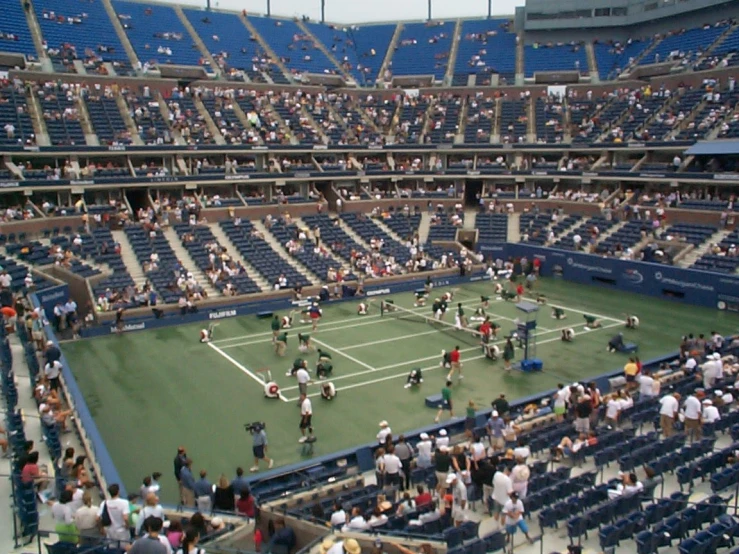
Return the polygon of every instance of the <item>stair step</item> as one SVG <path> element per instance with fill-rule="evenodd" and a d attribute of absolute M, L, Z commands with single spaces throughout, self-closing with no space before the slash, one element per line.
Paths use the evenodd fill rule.
<path fill-rule="evenodd" d="M 220 291 L 214 287 L 205 272 L 201 270 L 188 251 L 183 245 L 177 233 L 173 228 L 170 227 L 163 230 L 163 234 L 179 261 L 186 270 L 194 275 L 198 284 L 205 289 L 209 297 L 216 297 L 221 296 Z"/>
<path fill-rule="evenodd" d="M 264 225 L 261 221 L 255 220 L 253 223 L 255 229 L 262 233 L 265 239 L 276 253 L 278 255 L 285 261 L 305 276 L 315 285 L 319 285 L 322 283 L 319 277 L 288 254 L 288 253 L 269 230 Z"/>
<path fill-rule="evenodd" d="M 220 225 L 211 225 L 210 228 L 218 243 L 227 250 L 229 254 L 245 268 L 247 276 L 258 285 L 263 292 L 271 290 L 271 286 L 252 265 L 240 254 L 238 249 L 223 230 Z"/>

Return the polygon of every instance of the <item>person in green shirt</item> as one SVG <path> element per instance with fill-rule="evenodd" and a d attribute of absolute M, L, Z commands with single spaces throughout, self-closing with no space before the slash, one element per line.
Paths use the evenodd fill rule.
<path fill-rule="evenodd" d="M 432 304 L 431 308 L 432 308 L 433 317 L 438 320 L 439 318 L 440 320 L 441 312 L 441 302 L 439 298 L 436 298 Z"/>
<path fill-rule="evenodd" d="M 275 351 L 278 356 L 284 356 L 286 352 L 287 346 L 287 342 L 288 332 L 282 332 L 276 336 L 274 344 L 275 346 Z"/>
<path fill-rule="evenodd" d="M 463 307 L 462 303 L 458 303 L 458 304 L 455 316 L 455 327 L 458 329 L 467 328 L 467 321 Z"/>
<path fill-rule="evenodd" d="M 280 332 L 281 328 L 281 322 L 279 316 L 275 314 L 271 322 L 271 328 L 273 335 L 273 343 L 275 343 Z"/>
<path fill-rule="evenodd" d="M 513 343 L 511 337 L 507 337 L 505 346 L 503 354 L 504 362 L 504 369 L 508 371 L 512 370 L 511 363 L 515 356 L 515 348 Z"/>
<path fill-rule="evenodd" d="M 483 310 L 489 307 L 490 296 L 481 295 L 481 300 L 482 308 Z"/>
<path fill-rule="evenodd" d="M 596 316 L 589 315 L 585 315 L 583 316 L 586 322 L 586 329 L 593 329 L 601 327 L 602 323 L 601 322 Z"/>
<path fill-rule="evenodd" d="M 299 333 L 298 335 L 299 347 L 300 352 L 307 352 L 312 350 L 312 346 L 311 339 L 309 334 L 303 334 Z"/>
<path fill-rule="evenodd" d="M 557 307 L 553 307 L 552 312 L 552 318 L 559 320 L 567 318 L 564 309 Z"/>
<path fill-rule="evenodd" d="M 331 353 L 326 352 L 319 348 L 317 350 L 318 356 L 318 360 L 319 362 L 323 360 L 331 360 L 332 358 L 330 354 Z"/>
<path fill-rule="evenodd" d="M 465 434 L 469 440 L 473 440 L 473 432 L 475 427 L 476 421 L 476 406 L 473 400 L 469 399 L 468 405 L 466 409 L 465 428 Z"/>
<path fill-rule="evenodd" d="M 426 299 L 427 295 L 425 290 L 419 290 L 414 293 L 415 298 L 414 307 L 421 307 L 426 305 Z"/>
<path fill-rule="evenodd" d="M 285 374 L 288 376 L 294 376 L 298 370 L 302 368 L 308 370 L 307 363 L 303 358 L 298 358 L 294 360 L 292 368 Z"/>
<path fill-rule="evenodd" d="M 451 387 L 452 385 L 452 380 L 447 380 L 444 387 L 442 387 L 441 392 L 441 403 L 435 419 L 435 423 L 439 423 L 441 416 L 445 410 L 448 410 L 450 418 L 455 417 L 453 416 L 452 395 Z"/>
<path fill-rule="evenodd" d="M 333 369 L 332 363 L 330 359 L 322 359 L 317 363 L 316 368 L 316 374 L 320 380 L 331 376 Z"/>

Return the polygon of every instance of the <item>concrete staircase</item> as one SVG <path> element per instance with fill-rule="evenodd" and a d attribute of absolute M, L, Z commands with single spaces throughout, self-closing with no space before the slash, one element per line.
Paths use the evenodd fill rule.
<path fill-rule="evenodd" d="M 344 232 L 345 232 L 358 244 L 364 248 L 368 251 L 372 250 L 371 249 L 370 245 L 355 232 L 350 226 L 340 219 L 340 226 Z"/>
<path fill-rule="evenodd" d="M 517 243 L 521 241 L 520 232 L 520 213 L 508 213 L 507 226 L 507 242 L 512 243 Z"/>
<path fill-rule="evenodd" d="M 183 26 L 188 32 L 193 41 L 193 45 L 198 48 L 199 51 L 203 57 L 209 64 L 213 71 L 217 76 L 220 75 L 220 68 L 197 32 L 188 19 L 182 8 L 178 5 L 174 5 L 173 9 L 178 17 Z"/>
<path fill-rule="evenodd" d="M 53 71 L 53 67 L 43 46 L 43 42 L 42 33 L 32 4 L 30 5 L 30 9 L 25 9 L 26 0 L 15 0 L 20 2 L 26 17 L 26 19 L 31 35 L 37 55 L 38 60 L 46 67 L 42 68 L 46 71 Z"/>
<path fill-rule="evenodd" d="M 220 245 L 226 249 L 233 259 L 240 263 L 246 270 L 246 275 L 250 278 L 259 286 L 262 291 L 267 291 L 271 290 L 271 286 L 254 267 L 251 263 L 241 256 L 238 249 L 223 230 L 220 225 L 210 225 L 211 231 Z"/>
<path fill-rule="evenodd" d="M 218 127 L 199 96 L 193 94 L 192 99 L 193 103 L 204 120 L 209 131 L 212 135 L 216 144 L 225 146 L 226 142 Z"/>
<path fill-rule="evenodd" d="M 267 55 L 272 63 L 276 65 L 282 72 L 285 78 L 290 82 L 294 82 L 291 73 L 271 47 L 259 33 L 246 16 L 242 12 L 239 17 L 243 24 L 248 30 L 252 39 L 256 41 Z"/>
<path fill-rule="evenodd" d="M 399 235 L 389 227 L 380 219 L 373 219 L 374 223 L 384 232 L 393 239 L 402 244 L 406 244 L 406 239 L 405 239 Z"/>
<path fill-rule="evenodd" d="M 133 68 L 137 68 L 139 61 L 137 54 L 132 46 L 116 12 L 115 11 L 110 0 L 102 0 L 101 2 L 105 9 L 109 17 L 119 39 Z"/>
<path fill-rule="evenodd" d="M 465 209 L 464 218 L 463 229 L 471 231 L 475 230 L 476 218 L 478 211 L 477 209 Z"/>
<path fill-rule="evenodd" d="M 384 57 L 376 78 L 378 81 L 382 81 L 387 70 L 391 65 L 392 58 L 394 54 L 396 46 L 397 46 L 404 26 L 402 23 L 398 23 L 395 30 Z"/>
<path fill-rule="evenodd" d="M 600 82 L 599 70 L 597 66 L 593 43 L 589 41 L 587 41 L 585 47 L 587 58 L 589 74 L 591 79 L 591 83 L 596 83 Z"/>
<path fill-rule="evenodd" d="M 323 42 L 317 39 L 301 19 L 296 19 L 295 22 L 297 25 L 303 32 L 336 68 L 347 83 L 355 82 L 354 78 L 347 72 L 338 60 L 329 49 L 327 49 Z"/>
<path fill-rule="evenodd" d="M 302 219 L 298 218 L 294 218 L 293 221 L 299 229 L 305 229 L 308 237 L 314 244 L 315 238 L 312 230 L 309 225 L 305 223 Z M 335 263 L 335 267 L 340 268 L 345 272 L 351 272 L 351 267 L 348 262 L 339 257 L 332 252 L 331 255 L 331 259 L 333 259 Z"/>
<path fill-rule="evenodd" d="M 50 139 L 41 107 L 40 103 L 36 94 L 28 87 L 26 87 L 26 98 L 29 116 L 30 116 L 36 140 L 36 144 L 39 146 L 51 146 Z"/>
<path fill-rule="evenodd" d="M 558 233 L 556 237 L 557 240 L 554 243 L 559 242 L 560 239 L 581 226 L 587 219 L 581 216 L 575 223 L 574 223 Z M 547 231 L 551 227 L 551 223 L 547 228 Z"/>
<path fill-rule="evenodd" d="M 423 211 L 421 215 L 421 220 L 418 231 L 419 235 L 419 244 L 425 244 L 427 243 L 430 230 L 430 224 L 431 216 L 427 211 Z"/>
<path fill-rule="evenodd" d="M 628 220 L 624 221 L 620 221 L 605 232 L 601 234 L 596 242 L 596 246 L 601 243 L 606 239 L 613 235 L 621 229 L 627 225 Z"/>
<path fill-rule="evenodd" d="M 203 287 L 210 298 L 215 298 L 221 295 L 220 291 L 214 287 L 205 272 L 201 270 L 197 264 L 192 258 L 188 250 L 183 245 L 176 232 L 171 226 L 163 230 L 163 234 L 178 259 L 182 265 L 187 271 L 192 273 L 199 285 Z"/>
<path fill-rule="evenodd" d="M 451 86 L 455 68 L 462 26 L 462 20 L 457 18 L 452 38 L 451 47 L 447 63 L 447 66 L 444 79 L 444 85 Z"/>
<path fill-rule="evenodd" d="M 145 144 L 138 131 L 138 128 L 131 114 L 130 109 L 125 99 L 122 95 L 118 94 L 115 97 L 116 103 L 122 118 L 131 136 L 132 141 L 134 145 L 144 146 Z"/>
<path fill-rule="evenodd" d="M 86 101 L 81 96 L 76 98 L 76 102 L 77 106 L 80 124 L 84 132 L 86 144 L 89 146 L 100 146 L 99 138 L 96 134 L 92 125 L 87 107 Z"/>
<path fill-rule="evenodd" d="M 263 234 L 264 238 L 270 245 L 277 255 L 305 276 L 315 285 L 321 285 L 321 279 L 302 264 L 290 256 L 288 253 L 261 221 L 254 220 L 253 223 L 255 229 Z"/>
<path fill-rule="evenodd" d="M 133 279 L 136 286 L 141 287 L 146 283 L 147 279 L 125 232 L 121 230 L 112 230 L 113 239 L 121 246 L 121 256 L 126 268 Z"/>
<path fill-rule="evenodd" d="M 515 82 L 515 85 L 520 86 L 524 86 L 525 76 L 525 62 L 524 58 L 525 54 L 524 43 L 524 33 L 520 31 L 517 35 L 518 42 L 516 48 Z"/>
<path fill-rule="evenodd" d="M 688 253 L 681 259 L 679 261 L 677 265 L 684 268 L 687 268 L 691 266 L 700 258 L 705 254 L 707 254 L 711 245 L 719 243 L 732 232 L 730 229 L 722 229 L 713 234 L 702 244 L 699 247 L 695 248 Z"/>

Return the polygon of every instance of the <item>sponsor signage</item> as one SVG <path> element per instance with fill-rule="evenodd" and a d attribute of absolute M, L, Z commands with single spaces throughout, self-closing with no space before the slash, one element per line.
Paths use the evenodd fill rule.
<path fill-rule="evenodd" d="M 222 310 L 214 312 L 209 312 L 208 316 L 210 320 L 215 320 L 233 317 L 237 316 L 237 309 L 229 309 L 227 310 Z"/>

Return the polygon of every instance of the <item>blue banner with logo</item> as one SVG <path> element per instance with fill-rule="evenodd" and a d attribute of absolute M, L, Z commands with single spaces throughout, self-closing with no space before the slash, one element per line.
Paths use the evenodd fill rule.
<path fill-rule="evenodd" d="M 54 307 L 59 303 L 65 304 L 69 297 L 69 288 L 67 284 L 63 284 L 43 290 L 37 293 L 37 297 L 40 304 L 44 310 L 48 318 L 52 318 Z"/>
<path fill-rule="evenodd" d="M 530 260 L 537 258 L 542 262 L 541 271 L 542 276 L 553 276 L 584 284 L 595 285 L 724 310 L 739 311 L 739 275 L 712 273 L 659 264 L 622 260 L 594 255 L 521 244 L 485 244 L 479 246 L 479 251 L 489 258 L 525 257 Z"/>

